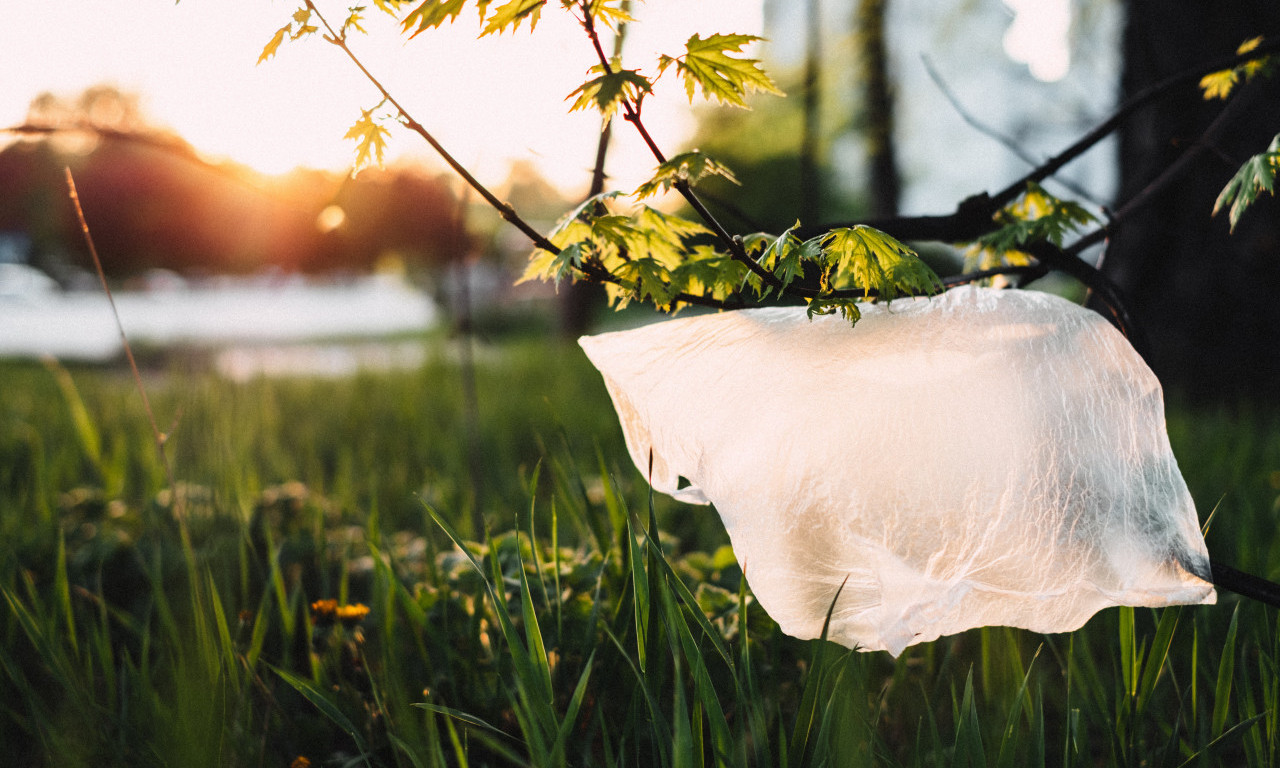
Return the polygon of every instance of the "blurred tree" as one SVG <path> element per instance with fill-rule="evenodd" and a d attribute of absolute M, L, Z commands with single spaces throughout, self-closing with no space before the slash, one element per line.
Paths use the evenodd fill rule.
<path fill-rule="evenodd" d="M 889 54 L 886 39 L 886 12 L 887 0 L 858 0 L 854 19 L 855 33 L 861 66 L 861 86 L 869 171 L 869 191 L 871 215 L 877 217 L 889 217 L 898 215 L 901 189 L 894 140 L 895 111 L 893 101 L 893 91 L 888 62 Z"/>
<path fill-rule="evenodd" d="M 469 248 L 456 217 L 456 197 L 445 179 L 408 168 L 368 171 L 351 180 L 323 171 L 301 170 L 279 178 L 266 177 L 232 163 L 209 163 L 179 136 L 154 127 L 139 106 L 138 97 L 109 86 L 93 86 L 70 100 L 46 92 L 32 102 L 21 139 L 0 150 L 0 187 L 10 192 L 0 198 L 0 229 L 26 232 L 32 240 L 35 263 L 58 277 L 68 266 L 89 267 L 81 235 L 66 194 L 63 167 L 71 167 L 108 274 L 119 278 L 157 267 L 189 272 L 253 272 L 269 266 L 291 271 L 366 270 L 388 253 L 416 263 L 437 263 Z"/>
<path fill-rule="evenodd" d="M 1134 198 L 1181 156 L 1192 158 L 1175 183 L 1161 189 L 1145 206 L 1126 218 L 1113 237 L 1102 269 L 1123 291 L 1139 324 L 1151 337 L 1147 359 L 1162 380 L 1200 396 L 1249 393 L 1270 396 L 1280 388 L 1280 306 L 1274 294 L 1280 286 L 1280 204 L 1270 196 L 1259 200 L 1230 235 L 1225 214 L 1209 219 L 1216 198 L 1244 160 L 1263 150 L 1280 126 L 1280 78 L 1256 78 L 1226 102 L 1207 100 L 1191 85 L 1151 104 L 1125 123 L 1120 132 L 1121 202 Z M 1228 55 L 1250 37 L 1280 33 L 1280 5 L 1270 0 L 1240 0 L 1227 7 L 1212 0 L 1184 0 L 1175 8 L 1153 0 L 1128 0 L 1124 44 L 1123 93 L 1130 96 L 1192 65 Z M 1228 111 L 1211 133 L 1209 127 Z"/>

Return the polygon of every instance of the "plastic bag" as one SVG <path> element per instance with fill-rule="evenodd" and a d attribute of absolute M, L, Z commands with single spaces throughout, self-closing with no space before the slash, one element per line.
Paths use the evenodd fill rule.
<path fill-rule="evenodd" d="M 1102 607 L 1214 603 L 1209 560 L 1189 493 L 1168 443 L 1159 382 L 1125 339 L 1096 313 L 1044 293 L 965 287 L 934 297 L 865 305 L 856 327 L 836 316 L 807 317 L 804 307 L 746 310 L 667 321 L 637 329 L 582 338 L 580 344 L 604 377 L 634 462 L 657 490 L 689 502 L 715 504 L 754 594 L 786 633 L 802 638 L 818 637 L 831 607 L 829 638 L 848 646 L 897 654 L 910 645 L 986 624 L 1015 626 L 1046 633 L 1074 630 Z"/>

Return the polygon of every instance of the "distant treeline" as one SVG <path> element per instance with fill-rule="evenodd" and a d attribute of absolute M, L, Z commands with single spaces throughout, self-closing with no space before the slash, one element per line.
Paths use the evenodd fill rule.
<path fill-rule="evenodd" d="M 407 167 L 368 170 L 353 178 L 311 169 L 271 178 L 231 163 L 210 163 L 179 138 L 166 133 L 61 129 L 47 133 L 30 132 L 0 151 L 0 233 L 17 233 L 30 243 L 30 261 L 55 273 L 90 263 L 67 192 L 63 167 L 72 169 L 82 204 L 106 271 L 116 278 L 162 267 L 189 274 L 254 272 L 272 266 L 292 271 L 365 270 L 387 255 L 418 263 L 441 262 L 465 253 L 469 248 L 456 195 L 443 177 Z"/>

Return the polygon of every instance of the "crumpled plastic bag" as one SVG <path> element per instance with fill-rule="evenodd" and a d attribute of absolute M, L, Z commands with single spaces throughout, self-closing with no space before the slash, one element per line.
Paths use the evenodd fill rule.
<path fill-rule="evenodd" d="M 745 310 L 680 319 L 579 340 L 589 358 L 602 373 L 622 425 L 631 458 L 655 489 L 690 503 L 714 503 L 755 596 L 784 632 L 800 638 L 819 637 L 830 607 L 829 638 L 847 646 L 898 654 L 907 646 L 979 626 L 1006 625 L 1047 633 L 1075 630 L 1102 607 L 1215 603 L 1209 560 L 1193 503 L 1167 440 L 1160 383 L 1125 339 L 1097 314 L 1049 293 L 967 287 L 936 296 L 865 305 L 856 327 L 836 315 L 808 318 L 804 307 Z"/>

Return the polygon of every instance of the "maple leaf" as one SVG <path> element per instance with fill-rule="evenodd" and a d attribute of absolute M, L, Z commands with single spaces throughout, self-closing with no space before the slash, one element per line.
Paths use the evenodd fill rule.
<path fill-rule="evenodd" d="M 709 246 L 700 246 L 695 248 L 692 256 L 680 262 L 675 268 L 671 269 L 671 282 L 674 293 L 709 294 L 715 299 L 724 300 L 736 292 L 747 274 L 747 267 L 740 261 L 727 254 L 719 252 Z"/>
<path fill-rule="evenodd" d="M 367 9 L 363 6 L 355 6 L 348 9 L 349 14 L 340 29 L 340 36 L 345 37 L 347 30 L 353 28 L 364 34 L 368 32 L 362 27 L 360 22 L 365 19 L 363 12 Z"/>
<path fill-rule="evenodd" d="M 1016 250 L 1032 242 L 1046 241 L 1061 247 L 1067 234 L 1097 220 L 1092 214 L 1076 202 L 1059 199 L 1034 182 L 1028 184 L 1027 191 L 1016 201 L 997 214 L 996 220 L 1003 225 L 1000 229 L 979 238 L 978 244 L 999 253 Z"/>
<path fill-rule="evenodd" d="M 485 36 L 496 33 L 500 34 L 509 29 L 516 31 L 525 19 L 529 20 L 530 32 L 535 28 L 539 20 L 541 11 L 547 0 L 510 0 L 497 8 L 495 8 L 480 36 Z"/>
<path fill-rule="evenodd" d="M 739 183 L 730 169 L 699 150 L 693 150 L 670 158 L 659 165 L 653 177 L 640 186 L 632 195 L 640 201 L 655 194 L 659 191 L 668 191 L 678 182 L 694 183 L 708 176 L 719 176 L 734 184 Z"/>
<path fill-rule="evenodd" d="M 1229 220 L 1232 233 L 1248 206 L 1252 205 L 1263 191 L 1274 195 L 1277 173 L 1280 169 L 1280 134 L 1277 134 L 1263 153 L 1255 155 L 1242 165 L 1217 198 L 1213 211 L 1214 216 L 1224 207 L 1230 206 Z"/>
<path fill-rule="evenodd" d="M 784 95 L 759 65 L 759 60 L 730 55 L 740 53 L 744 45 L 762 39 L 756 36 L 740 34 L 714 34 L 704 39 L 696 33 L 686 42 L 686 55 L 676 58 L 664 56 L 660 59 L 659 74 L 674 64 L 679 75 L 683 79 L 688 97 L 691 102 L 696 91 L 701 90 L 705 98 L 718 100 L 722 103 L 744 107 L 746 94 L 755 91 Z"/>
<path fill-rule="evenodd" d="M 616 272 L 617 276 L 633 290 L 637 298 L 641 300 L 649 299 L 660 308 L 668 308 L 676 292 L 671 285 L 671 276 L 669 270 L 656 259 L 647 257 L 628 259 Z"/>
<path fill-rule="evenodd" d="M 807 301 L 807 313 L 810 320 L 815 315 L 825 315 L 832 314 L 838 311 L 851 325 L 855 325 L 861 318 L 861 314 L 857 300 L 851 299 L 829 298 L 818 297 Z"/>
<path fill-rule="evenodd" d="M 615 33 L 620 25 L 631 22 L 635 20 L 628 11 L 625 0 L 592 0 L 588 7 L 588 12 L 595 22 L 601 22 Z"/>
<path fill-rule="evenodd" d="M 900 295 L 932 294 L 941 289 L 941 282 L 931 268 L 920 259 L 913 250 L 889 235 L 870 227 L 859 225 L 854 227 L 836 229 L 815 239 L 819 241 L 828 262 L 823 277 L 824 289 L 835 290 L 852 288 L 864 290 L 888 301 Z"/>
<path fill-rule="evenodd" d="M 651 82 L 636 70 L 617 69 L 609 72 L 603 65 L 594 65 L 588 72 L 600 75 L 588 81 L 573 91 L 566 99 L 577 97 L 569 111 L 576 111 L 594 106 L 600 111 L 603 119 L 607 121 L 612 117 L 621 101 L 626 100 L 638 103 L 643 95 L 650 93 L 652 88 Z"/>
<path fill-rule="evenodd" d="M 466 0 L 424 0 L 419 5 L 409 12 L 401 22 L 402 31 L 407 32 L 413 29 L 410 40 L 428 29 L 439 27 L 446 22 L 452 22 L 459 15 L 466 3 Z M 387 0 L 379 1 L 380 6 Z"/>
<path fill-rule="evenodd" d="M 803 242 L 793 234 L 800 225 L 798 220 L 794 225 L 768 244 L 759 260 L 761 265 L 772 272 L 781 282 L 784 287 L 803 275 L 804 263 L 820 261 L 823 255 L 820 238 Z M 764 295 L 768 295 L 769 289 L 765 288 Z"/>
<path fill-rule="evenodd" d="M 386 140 L 389 135 L 389 131 L 374 119 L 372 110 L 362 110 L 362 116 L 347 132 L 343 138 L 356 140 L 357 146 L 357 154 L 353 174 L 371 164 L 371 161 L 376 161 L 377 165 L 382 166 L 386 147 Z"/>

